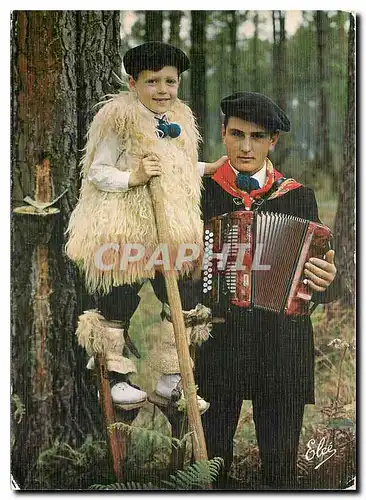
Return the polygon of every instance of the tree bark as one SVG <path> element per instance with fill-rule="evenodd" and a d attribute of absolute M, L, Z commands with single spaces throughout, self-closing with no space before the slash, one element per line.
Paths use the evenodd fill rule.
<path fill-rule="evenodd" d="M 79 164 L 93 105 L 97 103 L 106 92 L 110 92 L 111 70 L 120 73 L 121 59 L 119 52 L 119 11 L 14 11 L 12 18 L 12 110 L 11 124 L 12 144 L 12 207 L 24 205 L 23 197 L 40 198 L 40 191 L 36 184 L 36 173 L 42 165 L 49 169 L 50 187 L 46 193 L 54 198 L 67 189 L 66 193 L 56 205 L 60 210 L 53 228 L 38 221 L 49 217 L 29 216 L 12 213 L 11 319 L 12 323 L 12 389 L 25 406 L 25 414 L 20 424 L 12 422 L 13 445 L 12 454 L 12 472 L 21 489 L 38 489 L 41 480 L 35 476 L 37 458 L 41 451 L 49 448 L 56 439 L 78 447 L 88 434 L 100 438 L 102 432 L 99 406 L 94 387 L 89 383 L 85 368 L 86 355 L 76 343 L 75 334 L 77 317 L 85 309 L 95 306 L 92 298 L 86 295 L 82 279 L 64 252 L 65 232 L 71 213 L 77 201 L 79 189 Z M 47 299 L 47 312 L 42 318 L 42 338 L 37 338 L 38 313 L 35 304 L 39 297 L 42 283 L 37 278 L 37 265 L 40 261 L 48 279 L 43 287 L 44 295 Z M 48 485 L 57 488 L 63 485 Z"/>
<path fill-rule="evenodd" d="M 318 131 L 317 135 L 318 139 L 317 150 L 317 156 L 318 164 L 321 165 L 325 172 L 329 174 L 332 173 L 332 161 L 330 144 L 329 123 L 328 94 L 328 76 L 326 70 L 327 48 L 327 42 L 326 42 L 329 31 L 327 28 L 329 22 L 327 13 L 324 11 L 316 11 L 315 17 L 317 40 L 317 53 L 319 84 L 319 95 L 320 105 L 318 119 Z"/>
<path fill-rule="evenodd" d="M 206 153 L 206 144 L 208 143 L 207 130 L 206 110 L 207 96 L 206 69 L 206 33 L 207 11 L 191 11 L 191 88 L 191 107 L 197 119 L 199 129 L 203 139 L 201 146 L 202 159 L 209 157 Z"/>
<path fill-rule="evenodd" d="M 286 104 L 286 73 L 285 60 L 286 42 L 285 19 L 285 14 L 281 11 L 272 11 L 273 35 L 273 72 L 274 76 L 273 80 L 274 84 L 273 91 L 276 101 L 283 110 L 285 110 Z"/>
<path fill-rule="evenodd" d="M 155 10 L 156 11 L 146 11 L 145 16 L 145 41 L 163 41 L 163 12 Z"/>
<path fill-rule="evenodd" d="M 342 181 L 339 194 L 338 205 L 335 221 L 335 243 L 336 263 L 343 291 L 341 302 L 344 306 L 353 308 L 355 304 L 355 248 L 356 244 L 355 231 L 355 143 L 356 139 L 355 130 L 356 106 L 356 95 L 355 90 L 356 86 L 355 71 L 355 16 L 350 12 L 349 17 L 350 22 L 348 38 L 348 87 L 346 125 L 344 147 L 344 164 L 342 170 Z"/>
<path fill-rule="evenodd" d="M 287 90 L 286 91 L 287 79 L 286 54 L 286 41 L 285 18 L 285 12 L 278 10 L 280 11 L 272 11 L 273 35 L 273 97 L 277 104 L 286 112 Z M 280 139 L 276 147 L 273 157 L 276 165 L 279 166 L 284 163 L 290 152 L 290 149 L 288 145 L 288 137 L 285 133 Z"/>
<path fill-rule="evenodd" d="M 254 25 L 253 46 L 253 58 L 252 69 L 253 67 L 252 74 L 252 90 L 258 92 L 260 84 L 258 74 L 258 66 L 259 62 L 258 57 L 258 46 L 259 38 L 258 34 L 259 22 L 259 16 L 256 10 L 253 21 Z"/>
<path fill-rule="evenodd" d="M 236 11 L 227 11 L 227 21 L 229 30 L 230 50 L 230 63 L 231 71 L 232 91 L 233 93 L 238 91 L 239 87 L 238 77 L 237 60 L 237 22 Z"/>
<path fill-rule="evenodd" d="M 174 46 L 179 47 L 180 47 L 181 43 L 180 34 L 180 28 L 181 20 L 183 16 L 183 11 L 178 11 L 180 10 L 175 11 L 175 10 L 169 13 L 170 26 L 169 43 Z"/>

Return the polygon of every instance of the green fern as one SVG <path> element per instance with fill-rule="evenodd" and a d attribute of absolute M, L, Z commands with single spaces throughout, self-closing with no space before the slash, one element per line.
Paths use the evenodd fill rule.
<path fill-rule="evenodd" d="M 117 422 L 112 424 L 108 427 L 109 433 L 116 429 L 120 430 L 133 438 L 137 437 L 141 440 L 147 444 L 156 444 L 160 448 L 171 445 L 177 448 L 181 447 L 184 444 L 191 432 L 183 436 L 182 440 L 162 434 L 154 430 L 140 427 L 136 427 L 122 422 Z"/>
<path fill-rule="evenodd" d="M 196 462 L 184 470 L 180 470 L 176 472 L 176 474 L 170 476 L 170 481 L 163 481 L 163 484 L 167 486 L 169 489 L 178 490 L 194 490 L 207 488 L 207 485 L 215 481 L 224 462 L 221 457 L 216 457 L 210 460 Z"/>
<path fill-rule="evenodd" d="M 155 485 L 150 482 L 142 484 L 134 482 L 120 483 L 115 483 L 107 485 L 94 484 L 88 488 L 92 490 L 186 490 L 202 490 L 206 489 L 208 484 L 213 483 L 216 479 L 222 466 L 224 461 L 221 457 L 216 457 L 210 460 L 196 462 L 184 470 L 179 470 L 174 474 L 170 475 L 170 480 L 163 480 L 160 486 Z"/>
<path fill-rule="evenodd" d="M 129 482 L 125 483 L 115 483 L 108 485 L 101 485 L 97 484 L 89 487 L 90 490 L 110 490 L 114 491 L 119 490 L 160 490 L 160 488 L 152 484 L 153 483 L 142 484 L 134 482 Z"/>

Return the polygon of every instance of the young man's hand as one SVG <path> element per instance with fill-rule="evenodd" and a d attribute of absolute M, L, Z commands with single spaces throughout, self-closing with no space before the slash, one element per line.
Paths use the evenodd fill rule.
<path fill-rule="evenodd" d="M 219 167 L 220 167 L 227 161 L 228 157 L 229 156 L 224 155 L 213 163 L 205 163 L 204 175 L 207 176 L 212 176 L 216 171 Z"/>
<path fill-rule="evenodd" d="M 152 176 L 161 176 L 162 170 L 160 160 L 158 156 L 154 154 L 150 154 L 142 158 L 136 171 L 131 172 L 128 183 L 129 187 L 133 187 L 147 184 Z"/>
<path fill-rule="evenodd" d="M 334 250 L 329 250 L 325 256 L 325 259 L 311 258 L 305 265 L 304 273 L 306 277 L 304 283 L 308 284 L 311 289 L 317 292 L 321 292 L 325 291 L 327 287 L 331 284 L 335 277 L 337 270 L 334 264 Z"/>

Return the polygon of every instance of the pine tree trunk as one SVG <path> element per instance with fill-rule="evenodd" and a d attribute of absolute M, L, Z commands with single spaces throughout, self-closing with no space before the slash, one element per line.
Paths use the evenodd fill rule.
<path fill-rule="evenodd" d="M 54 205 L 61 210 L 57 215 L 46 217 L 12 214 L 12 391 L 25 406 L 25 414 L 20 423 L 13 422 L 12 472 L 21 489 L 37 489 L 41 485 L 35 475 L 35 464 L 40 452 L 50 447 L 56 439 L 74 446 L 79 446 L 87 434 L 101 438 L 100 412 L 95 390 L 85 371 L 86 355 L 76 343 L 75 333 L 77 317 L 84 309 L 95 306 L 93 300 L 85 294 L 81 278 L 64 252 L 65 232 L 71 212 L 76 204 L 79 188 L 79 163 L 92 108 L 111 87 L 107 83 L 111 78 L 111 70 L 120 73 L 121 59 L 119 52 L 119 11 L 14 11 L 12 21 L 12 196 L 13 208 L 25 205 L 22 198 L 29 196 L 40 201 L 58 196 L 67 188 L 66 194 Z M 47 173 L 47 182 L 38 174 Z"/>
<path fill-rule="evenodd" d="M 273 35 L 273 97 L 277 104 L 286 112 L 287 93 L 286 88 L 287 71 L 286 64 L 286 40 L 285 19 L 285 15 L 283 11 L 272 11 Z M 280 137 L 273 156 L 276 165 L 279 167 L 285 162 L 291 150 L 288 144 L 289 137 L 285 134 Z"/>
<path fill-rule="evenodd" d="M 273 83 L 274 83 L 273 92 L 276 101 L 281 108 L 285 110 L 286 104 L 286 73 L 285 62 L 286 40 L 285 21 L 285 17 L 282 11 L 272 11 L 273 35 L 273 76 L 274 74 Z"/>
<path fill-rule="evenodd" d="M 183 11 L 178 11 L 180 10 L 175 11 L 175 10 L 169 13 L 170 26 L 169 43 L 174 46 L 179 47 L 180 47 L 181 43 L 180 36 L 180 28 L 181 20 L 183 16 Z"/>
<path fill-rule="evenodd" d="M 355 143 L 356 137 L 355 133 L 356 99 L 355 88 L 356 84 L 355 75 L 355 18 L 353 14 L 349 14 L 350 23 L 348 39 L 348 95 L 346 125 L 344 146 L 344 163 L 342 171 L 342 181 L 339 194 L 338 205 L 335 221 L 335 246 L 337 268 L 339 273 L 343 290 L 342 302 L 343 306 L 354 307 L 355 299 L 355 264 L 354 257 L 356 244 L 355 235 L 355 157 Z"/>
<path fill-rule="evenodd" d="M 259 62 L 258 57 L 258 46 L 259 38 L 258 34 L 259 20 L 259 16 L 257 11 L 255 11 L 254 20 L 253 18 L 254 28 L 253 43 L 252 72 L 252 89 L 257 92 L 259 91 L 260 85 L 258 74 L 259 74 L 258 69 Z"/>
<path fill-rule="evenodd" d="M 145 16 L 145 41 L 163 41 L 163 12 L 155 10 L 157 11 L 146 11 Z"/>
<path fill-rule="evenodd" d="M 316 11 L 315 16 L 317 39 L 317 53 L 319 84 L 319 95 L 320 103 L 319 116 L 317 153 L 318 157 L 318 162 L 327 174 L 332 172 L 332 164 L 329 129 L 329 120 L 328 97 L 327 89 L 328 85 L 328 76 L 326 70 L 327 46 L 326 42 L 328 34 L 327 26 L 328 24 L 328 17 L 326 12 L 322 11 Z"/>
<path fill-rule="evenodd" d="M 191 107 L 197 119 L 200 132 L 203 138 L 203 143 L 201 147 L 202 160 L 208 157 L 206 153 L 208 146 L 208 142 L 206 112 L 207 94 L 206 71 L 206 31 L 207 11 L 191 11 L 191 74 Z"/>
<path fill-rule="evenodd" d="M 230 49 L 230 63 L 232 78 L 231 77 L 232 83 L 232 93 L 236 92 L 239 90 L 237 62 L 237 24 L 236 11 L 227 11 L 227 19 L 229 31 Z"/>

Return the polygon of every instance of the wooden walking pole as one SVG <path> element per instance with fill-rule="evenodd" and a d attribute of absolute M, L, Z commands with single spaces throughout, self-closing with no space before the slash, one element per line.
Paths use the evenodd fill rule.
<path fill-rule="evenodd" d="M 192 435 L 192 444 L 195 461 L 208 460 L 206 445 L 200 413 L 198 408 L 195 384 L 186 334 L 186 328 L 184 323 L 182 306 L 177 281 L 174 269 L 164 270 L 164 274 L 175 337 L 176 346 L 184 394 L 187 402 L 187 411 L 188 421 Z M 164 204 L 164 197 L 158 177 L 152 177 L 149 183 L 155 214 L 158 237 L 160 243 L 168 243 L 170 238 Z"/>

